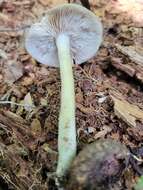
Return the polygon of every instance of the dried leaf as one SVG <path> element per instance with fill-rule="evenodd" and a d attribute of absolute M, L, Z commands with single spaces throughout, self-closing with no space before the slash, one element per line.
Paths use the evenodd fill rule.
<path fill-rule="evenodd" d="M 23 69 L 22 64 L 16 61 L 8 61 L 4 68 L 4 81 L 10 84 L 14 83 L 16 81 L 21 77 L 23 76 Z"/>
<path fill-rule="evenodd" d="M 47 99 L 43 98 L 40 99 L 40 104 L 43 106 L 47 106 Z"/>
<path fill-rule="evenodd" d="M 30 112 L 31 111 L 33 110 L 34 104 L 30 93 L 29 93 L 25 96 L 24 101 L 24 103 L 25 107 L 24 105 L 25 110 Z"/>
<path fill-rule="evenodd" d="M 140 109 L 137 105 L 131 104 L 122 97 L 122 95 L 114 91 L 111 91 L 110 94 L 112 99 L 114 103 L 114 109 L 115 115 L 119 118 L 120 118 L 130 126 L 132 127 L 136 127 L 137 125 L 137 121 L 141 121 L 139 122 L 143 123 L 143 110 Z"/>
<path fill-rule="evenodd" d="M 39 120 L 38 119 L 34 119 L 31 124 L 31 132 L 34 134 L 32 135 L 36 135 L 39 136 L 41 133 L 41 124 Z"/>

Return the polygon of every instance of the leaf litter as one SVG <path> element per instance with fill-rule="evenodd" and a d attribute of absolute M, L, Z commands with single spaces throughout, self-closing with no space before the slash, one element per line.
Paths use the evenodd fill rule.
<path fill-rule="evenodd" d="M 35 62 L 27 53 L 23 46 L 25 27 L 33 23 L 49 9 L 58 3 L 62 3 L 67 1 L 33 0 L 25 0 L 21 1 L 17 0 L 8 0 L 6 1 L 0 1 L 0 98 L 0 161 L 1 165 L 0 170 L 0 187 L 4 189 L 18 189 L 25 190 L 27 189 L 56 190 L 56 186 L 51 179 L 50 174 L 55 171 L 57 156 L 57 139 L 58 131 L 57 127 L 59 107 L 60 86 L 60 82 L 59 70 L 52 68 L 48 68 Z M 143 159 L 143 155 L 138 152 L 142 149 L 143 130 L 142 116 L 143 110 L 143 90 L 142 86 L 143 80 L 143 71 L 142 58 L 143 54 L 142 43 L 142 19 L 142 6 L 138 7 L 138 3 L 142 4 L 141 0 L 137 2 L 136 6 L 130 6 L 136 1 L 131 1 L 130 5 L 123 1 L 119 0 L 115 1 L 95 0 L 90 0 L 91 10 L 97 14 L 101 19 L 104 25 L 104 41 L 96 57 L 81 66 L 74 66 L 74 71 L 76 94 L 76 116 L 78 140 L 78 150 L 83 149 L 85 145 L 101 138 L 110 138 L 115 139 L 126 145 L 131 152 L 138 158 Z M 127 170 L 120 179 L 116 189 L 124 189 L 131 190 L 138 180 L 139 176 L 143 174 L 142 169 L 143 162 L 135 160 L 128 165 Z M 129 9 L 133 11 L 126 14 Z M 81 3 L 75 0 L 74 3 Z M 22 27 L 22 31 L 17 29 Z M 28 107 L 24 106 L 28 103 Z"/>

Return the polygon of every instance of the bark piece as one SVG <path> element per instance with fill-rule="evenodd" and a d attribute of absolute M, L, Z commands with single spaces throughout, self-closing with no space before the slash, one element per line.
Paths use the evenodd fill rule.
<path fill-rule="evenodd" d="M 138 122 L 142 123 L 143 126 L 143 110 L 142 110 L 136 105 L 130 103 L 124 99 L 122 95 L 116 92 L 112 91 L 111 90 L 110 94 L 112 101 L 113 99 L 114 105 L 114 109 L 115 115 L 119 118 L 120 118 L 130 126 L 133 127 L 137 127 Z"/>
<path fill-rule="evenodd" d="M 126 56 L 132 61 L 127 63 L 123 63 L 123 60 L 120 58 L 114 57 L 110 57 L 111 64 L 116 68 L 124 72 L 131 77 L 135 77 L 137 79 L 141 82 L 143 82 L 143 52 L 138 53 L 138 51 L 136 51 L 136 49 L 132 46 L 122 46 L 118 44 L 115 45 L 115 46 L 117 50 Z"/>
<path fill-rule="evenodd" d="M 122 64 L 122 62 L 120 58 L 111 57 L 111 64 L 116 68 L 126 73 L 131 77 L 134 77 L 136 72 L 136 70 L 130 65 L 126 64 Z"/>
<path fill-rule="evenodd" d="M 135 48 L 131 46 L 127 46 L 126 48 L 126 46 L 122 46 L 118 44 L 115 45 L 118 50 L 122 53 L 127 56 L 134 62 L 139 65 L 143 66 L 143 55 L 139 54 L 135 49 Z"/>

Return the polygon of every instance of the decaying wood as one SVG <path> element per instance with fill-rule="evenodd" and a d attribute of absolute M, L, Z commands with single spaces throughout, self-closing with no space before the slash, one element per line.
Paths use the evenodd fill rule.
<path fill-rule="evenodd" d="M 111 91 L 110 94 L 110 96 L 114 103 L 114 112 L 117 117 L 122 120 L 127 124 L 127 128 L 124 128 L 124 129 L 129 135 L 131 137 L 135 140 L 138 141 L 142 141 L 143 137 L 143 110 L 142 110 L 136 105 L 130 103 L 126 100 L 125 99 L 119 92 Z"/>
<path fill-rule="evenodd" d="M 115 115 L 119 118 L 120 118 L 125 122 L 131 127 L 137 127 L 139 121 L 142 126 L 143 126 L 143 110 L 142 110 L 136 105 L 130 103 L 126 100 L 125 99 L 120 93 L 113 91 L 111 91 L 110 94 L 112 101 L 113 99 L 114 105 L 114 109 Z"/>
<path fill-rule="evenodd" d="M 7 111 L 8 112 L 0 112 L 0 125 L 4 125 L 5 126 L 5 130 L 6 128 L 10 133 L 15 134 L 16 139 L 17 137 L 18 142 L 19 142 L 24 145 L 28 147 L 26 148 L 29 148 L 29 150 L 34 148 L 34 143 L 36 147 L 35 141 L 35 137 L 32 134 L 27 123 L 20 117 L 15 114 L 11 112 Z"/>
<path fill-rule="evenodd" d="M 29 189 L 27 188 L 33 185 L 31 184 L 35 181 L 30 177 L 32 177 L 31 174 L 34 173 L 30 168 L 30 167 L 25 166 L 27 165 L 26 161 L 24 161 L 18 154 L 21 152 L 16 151 L 14 145 L 12 148 L 12 145 L 6 146 L 2 143 L 0 143 L 0 176 L 1 180 L 3 183 L 7 183 L 8 188 L 13 188 L 17 190 L 24 190 Z M 31 175 L 28 178 L 27 174 Z M 2 187 L 2 184 L 1 185 Z"/>
<path fill-rule="evenodd" d="M 21 157 L 20 155 L 21 153 L 22 155 L 22 149 L 20 154 L 20 152 L 20 149 L 16 149 L 19 147 L 14 145 L 5 146 L 3 143 L 0 143 L 0 178 L 1 182 L 0 187 L 2 188 L 4 184 L 7 186 L 7 189 L 22 190 L 33 189 L 37 190 L 39 189 L 43 190 L 47 190 L 47 185 L 45 184 L 41 184 L 38 179 L 38 170 L 36 175 L 34 168 L 32 168 L 30 162 L 28 162 Z"/>
<path fill-rule="evenodd" d="M 135 48 L 129 46 L 125 47 L 127 46 L 122 46 L 118 44 L 116 44 L 115 47 L 123 54 L 127 56 L 134 62 L 138 65 L 139 65 L 143 66 L 143 55 L 139 54 L 135 49 Z"/>
<path fill-rule="evenodd" d="M 131 65 L 126 64 L 122 64 L 120 58 L 117 58 L 111 57 L 111 64 L 116 68 L 128 74 L 129 76 L 134 77 L 136 73 L 135 67 L 134 69 Z"/>
<path fill-rule="evenodd" d="M 112 60 L 110 60 L 112 65 L 116 68 L 124 72 L 131 77 L 135 77 L 137 79 L 141 82 L 143 83 L 143 55 L 138 53 L 135 49 L 135 48 L 129 46 L 129 47 L 118 45 L 120 44 L 116 44 L 115 46 L 117 50 L 123 54 L 124 55 L 128 57 L 131 61 L 132 62 L 122 62 L 124 61 L 120 58 L 116 58 L 111 56 L 110 59 Z M 113 47 L 112 44 L 111 46 Z"/>

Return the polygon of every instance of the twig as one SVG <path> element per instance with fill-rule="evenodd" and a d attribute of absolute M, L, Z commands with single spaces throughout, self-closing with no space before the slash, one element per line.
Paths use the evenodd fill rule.
<path fill-rule="evenodd" d="M 21 106 L 32 108 L 34 108 L 36 107 L 31 105 L 25 104 L 21 104 L 9 101 L 0 101 L 0 104 L 11 104 Z"/>
<path fill-rule="evenodd" d="M 25 31 L 28 27 L 29 29 L 30 25 L 26 25 L 24 26 L 13 28 L 4 28 L 0 27 L 0 32 L 14 32 Z"/>

